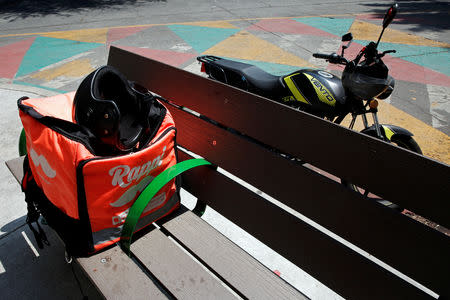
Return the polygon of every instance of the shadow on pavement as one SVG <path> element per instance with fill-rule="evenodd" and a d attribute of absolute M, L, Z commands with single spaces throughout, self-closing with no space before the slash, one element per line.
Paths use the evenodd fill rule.
<path fill-rule="evenodd" d="M 448 13 L 449 11 L 450 5 L 448 1 L 404 1 L 398 0 L 397 2 L 399 6 L 398 12 L 393 24 L 402 24 L 414 26 L 410 30 L 421 32 L 422 31 L 430 30 L 430 26 L 434 31 L 443 32 L 450 29 L 450 21 Z M 385 3 L 364 3 L 363 5 L 369 8 L 376 17 L 382 19 L 389 6 Z"/>
<path fill-rule="evenodd" d="M 23 216 L 11 222 L 7 224 L 6 224 L 0 228 L 0 231 L 5 233 L 6 234 L 13 232 L 26 224 L 26 216 Z M 3 238 L 3 236 L 0 237 L 1 238 Z"/>
<path fill-rule="evenodd" d="M 118 9 L 124 6 L 135 6 L 151 2 L 166 2 L 166 0 L 79 0 L 75 1 L 71 0 L 42 0 L 38 1 L 32 0 L 0 0 L 0 15 L 9 20 L 12 21 L 19 18 L 22 18 L 51 15 L 69 16 L 69 14 L 81 10 L 104 9 Z"/>
<path fill-rule="evenodd" d="M 83 298 L 83 294 L 87 295 L 91 299 L 97 300 L 101 298 L 96 289 L 83 274 L 81 270 L 76 264 L 70 265 L 65 262 L 64 255 L 64 248 L 54 232 L 49 227 L 44 225 L 43 227 L 50 242 L 50 246 L 47 246 L 41 249 L 36 245 L 33 234 L 26 225 L 15 227 L 26 222 L 22 217 L 2 227 L 2 230 L 9 233 L 0 237 L 0 287 L 2 299 L 71 299 L 78 300 Z M 76 282 L 80 281 L 80 285 Z"/>

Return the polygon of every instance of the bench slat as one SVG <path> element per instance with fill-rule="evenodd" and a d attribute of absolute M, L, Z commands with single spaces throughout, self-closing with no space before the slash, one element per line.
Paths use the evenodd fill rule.
<path fill-rule="evenodd" d="M 339 294 L 347 298 L 362 299 L 415 299 L 430 298 L 429 296 L 398 277 L 324 234 L 270 202 L 264 199 L 222 174 L 207 167 L 199 167 L 185 173 L 182 182 L 185 189 L 225 216 L 231 221 L 318 280 Z M 179 150 L 180 161 L 191 157 Z M 383 288 L 374 288 L 376 285 Z"/>
<path fill-rule="evenodd" d="M 93 283 L 106 299 L 169 299 L 146 274 L 118 247 L 114 247 L 98 254 L 85 258 L 77 258 L 76 260 Z"/>
<path fill-rule="evenodd" d="M 162 225 L 166 229 L 179 241 L 199 257 L 216 272 L 230 284 L 242 293 L 246 298 L 253 299 L 306 299 L 306 297 L 268 269 L 239 247 L 190 211 L 186 211 L 181 215 Z"/>
<path fill-rule="evenodd" d="M 136 257 L 159 280 L 176 298 L 185 299 L 226 299 L 237 298 L 234 293 L 225 287 L 223 283 L 206 270 L 203 266 L 193 260 L 191 256 L 184 251 L 166 236 L 158 230 L 153 230 L 131 245 L 131 250 Z"/>
<path fill-rule="evenodd" d="M 178 128 L 177 142 L 183 147 L 197 153 L 287 205 L 385 262 L 432 289 L 442 291 L 449 289 L 445 275 L 450 267 L 448 256 L 450 252 L 450 238 L 416 221 L 366 199 L 332 180 L 277 155 L 243 138 L 215 126 L 181 110 L 171 107 L 171 111 Z M 211 201 L 215 201 L 215 197 L 211 195 Z M 425 263 L 412 263 L 417 261 Z"/>
<path fill-rule="evenodd" d="M 142 83 L 151 90 L 180 105 L 184 106 L 246 134 L 266 144 L 302 159 L 324 170 L 362 186 L 387 199 L 395 199 L 396 203 L 444 226 L 450 229 L 450 207 L 448 181 L 450 170 L 448 166 L 352 131 L 255 95 L 242 91 L 145 57 L 111 46 L 108 64 L 117 68 L 130 79 Z M 418 179 L 420 173 L 420 184 L 415 184 Z"/>
<path fill-rule="evenodd" d="M 7 161 L 6 164 L 8 168 L 18 182 L 20 184 L 23 177 L 23 166 L 24 156 L 20 157 Z"/>

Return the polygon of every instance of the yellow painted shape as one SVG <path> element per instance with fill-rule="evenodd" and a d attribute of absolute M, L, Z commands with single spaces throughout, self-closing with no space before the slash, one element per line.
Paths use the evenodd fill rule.
<path fill-rule="evenodd" d="M 61 76 L 72 77 L 76 78 L 85 76 L 96 69 L 90 64 L 90 60 L 85 58 L 86 59 L 81 59 L 72 61 L 57 67 L 49 69 L 47 69 L 32 75 L 31 77 L 34 78 L 49 81 Z"/>
<path fill-rule="evenodd" d="M 204 54 L 222 56 L 241 59 L 261 61 L 280 64 L 303 67 L 315 67 L 312 64 L 280 48 L 245 31 L 241 31 L 205 51 Z"/>
<path fill-rule="evenodd" d="M 448 164 L 450 164 L 450 137 L 444 133 L 436 129 L 406 113 L 383 101 L 379 101 L 378 114 L 379 122 L 383 124 L 393 124 L 405 128 L 414 134 L 413 137 L 419 145 L 424 155 Z M 354 127 L 355 130 L 359 131 L 363 129 L 361 117 L 358 117 L 357 121 Z M 348 127 L 352 116 L 347 116 L 342 125 Z M 369 120 L 371 120 L 371 115 L 367 115 Z"/>
<path fill-rule="evenodd" d="M 432 40 L 419 36 L 410 34 L 400 31 L 388 28 L 386 28 L 382 38 L 382 42 L 397 43 L 404 44 L 425 46 L 440 47 L 445 47 L 450 48 L 450 44 L 445 43 Z M 377 41 L 382 29 L 382 25 L 376 25 L 358 20 L 355 20 L 349 31 L 352 32 L 353 36 L 355 40 L 366 40 Z"/>
<path fill-rule="evenodd" d="M 222 28 L 239 28 L 233 25 L 228 22 L 224 21 L 206 21 L 202 22 L 200 21 L 198 22 L 192 22 L 180 23 L 180 25 L 184 25 L 199 26 L 203 27 Z"/>
<path fill-rule="evenodd" d="M 72 40 L 83 42 L 100 43 L 106 43 L 107 37 L 108 28 L 103 28 L 99 29 L 89 29 L 75 30 L 55 32 L 46 33 L 40 35 L 47 37 L 63 39 Z"/>

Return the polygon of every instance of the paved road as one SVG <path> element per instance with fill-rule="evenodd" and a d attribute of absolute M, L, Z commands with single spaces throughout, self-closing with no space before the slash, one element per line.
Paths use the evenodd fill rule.
<path fill-rule="evenodd" d="M 198 73 L 200 69 L 194 58 L 200 54 L 214 54 L 252 63 L 275 74 L 281 74 L 307 67 L 324 68 L 332 72 L 340 72 L 331 66 L 310 56 L 314 52 L 331 52 L 339 50 L 341 35 L 351 30 L 356 40 L 347 53 L 352 56 L 369 40 L 375 39 L 380 31 L 381 18 L 391 1 L 300 1 L 296 0 L 210 1 L 203 0 L 187 1 L 128 1 L 122 0 L 74 1 L 64 0 L 20 1 L 0 0 L 0 89 L 3 105 L 0 115 L 3 148 L 0 153 L 5 160 L 16 156 L 16 143 L 20 125 L 16 112 L 16 101 L 19 95 L 35 96 L 75 90 L 83 77 L 96 68 L 105 64 L 109 46 L 115 45 L 193 72 Z M 397 54 L 385 58 L 396 80 L 396 89 L 391 97 L 380 105 L 380 118 L 382 122 L 395 124 L 411 130 L 426 155 L 446 163 L 450 163 L 450 101 L 450 26 L 448 1 L 401 1 L 398 18 L 386 32 L 381 45 L 382 49 L 397 49 Z M 29 232 L 22 226 L 25 207 L 20 190 L 5 169 L 0 169 L 0 176 L 3 182 L 0 187 L 4 195 L 0 202 L 0 223 L 2 234 L 0 238 L 0 287 L 12 296 L 33 298 L 33 293 L 42 290 L 42 298 L 78 297 L 76 284 L 62 261 L 56 260 L 52 256 L 61 257 L 61 249 L 56 247 L 40 252 L 40 260 L 28 247 L 24 238 Z M 255 242 L 245 242 L 245 247 L 266 261 L 272 269 L 281 270 L 282 276 L 291 277 L 292 283 L 308 282 L 301 288 L 314 298 L 328 298 L 336 296 L 316 282 L 305 280 L 306 275 L 291 272 L 292 268 L 261 249 Z M 18 278 L 26 278 L 26 282 L 32 282 L 37 271 L 24 262 L 39 261 L 39 271 L 46 276 L 40 276 L 27 294 L 21 294 L 22 285 L 10 286 Z M 53 274 L 61 274 L 64 284 L 62 289 L 56 289 L 51 285 L 57 280 Z M 11 246 L 18 247 L 15 252 L 8 251 Z M 234 229 L 225 234 L 232 235 L 237 233 Z M 23 253 L 23 260 L 17 260 L 19 253 Z M 211 220 L 218 219 L 212 214 Z"/>
<path fill-rule="evenodd" d="M 37 4 L 33 1 L 7 2 L 0 13 L 0 77 L 1 82 L 40 87 L 59 92 L 75 90 L 82 77 L 99 66 L 105 64 L 109 45 L 116 45 L 194 72 L 200 71 L 194 60 L 198 54 L 212 54 L 251 62 L 275 74 L 282 74 L 306 67 L 334 69 L 322 61 L 312 58 L 311 53 L 337 51 L 340 45 L 339 36 L 348 31 L 354 32 L 355 42 L 347 53 L 351 57 L 369 40 L 376 39 L 380 29 L 381 18 L 389 2 L 378 4 L 368 1 L 322 1 L 311 3 L 304 1 L 232 1 L 225 3 L 217 1 L 191 1 L 187 4 L 182 1 L 117 1 L 74 2 L 70 1 L 44 1 Z M 409 129 L 422 147 L 425 155 L 449 163 L 450 106 L 448 97 L 450 89 L 450 40 L 448 14 L 449 2 L 405 1 L 400 4 L 400 12 L 397 19 L 387 31 L 381 43 L 381 49 L 396 49 L 397 53 L 385 58 L 396 81 L 396 89 L 391 98 L 381 105 L 380 118 L 382 122 L 395 124 Z"/>

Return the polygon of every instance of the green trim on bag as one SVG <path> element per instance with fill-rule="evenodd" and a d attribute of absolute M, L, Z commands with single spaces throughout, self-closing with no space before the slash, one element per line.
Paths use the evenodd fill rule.
<path fill-rule="evenodd" d="M 26 141 L 26 135 L 24 130 L 23 128 L 20 134 L 18 147 L 19 155 L 19 156 L 23 156 L 27 154 Z"/>
<path fill-rule="evenodd" d="M 210 165 L 211 163 L 203 159 L 191 159 L 179 163 L 165 170 L 153 179 L 136 200 L 134 204 L 131 206 L 122 230 L 120 240 L 120 244 L 123 250 L 129 255 L 132 236 L 140 216 L 151 200 L 161 188 L 174 178 L 184 172 L 193 168 L 204 165 Z"/>

